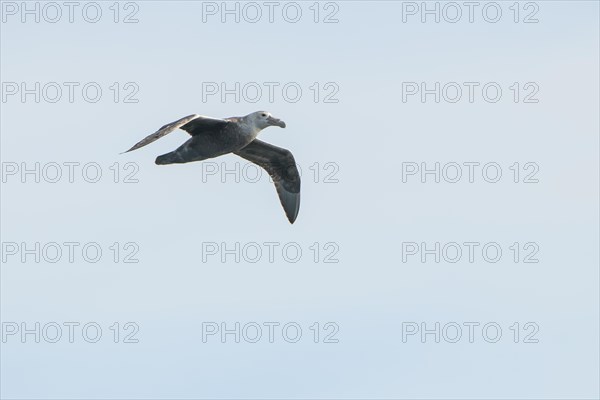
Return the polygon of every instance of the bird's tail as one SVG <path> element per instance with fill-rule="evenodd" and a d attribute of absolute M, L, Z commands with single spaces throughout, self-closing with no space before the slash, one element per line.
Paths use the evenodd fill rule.
<path fill-rule="evenodd" d="M 175 163 L 180 163 L 185 162 L 176 151 L 175 151 L 161 155 L 156 158 L 155 163 L 158 165 L 163 165 Z"/>

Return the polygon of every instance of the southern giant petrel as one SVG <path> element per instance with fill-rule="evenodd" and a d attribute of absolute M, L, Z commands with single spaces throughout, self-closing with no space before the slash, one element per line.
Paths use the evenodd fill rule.
<path fill-rule="evenodd" d="M 192 114 L 176 121 L 165 125 L 130 148 L 127 152 L 135 150 L 153 142 L 158 139 L 179 128 L 188 132 L 192 137 L 174 151 L 167 153 L 156 158 L 156 164 L 161 165 L 205 160 L 229 153 L 233 153 L 254 163 L 265 169 L 273 180 L 281 203 L 289 221 L 293 224 L 299 212 L 300 200 L 300 177 L 292 152 L 256 139 L 260 131 L 270 126 L 278 126 L 285 129 L 286 124 L 265 111 L 258 111 L 242 117 L 233 117 L 221 119 Z"/>

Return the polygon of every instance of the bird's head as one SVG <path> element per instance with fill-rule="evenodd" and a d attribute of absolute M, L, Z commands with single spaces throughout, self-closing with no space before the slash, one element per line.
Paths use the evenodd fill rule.
<path fill-rule="evenodd" d="M 285 129 L 286 125 L 285 122 L 279 119 L 272 116 L 269 112 L 265 111 L 258 111 L 246 116 L 249 123 L 261 130 L 270 126 L 278 126 Z"/>

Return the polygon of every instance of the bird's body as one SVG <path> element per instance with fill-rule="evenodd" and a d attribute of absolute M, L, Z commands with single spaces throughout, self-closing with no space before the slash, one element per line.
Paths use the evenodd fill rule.
<path fill-rule="evenodd" d="M 212 125 L 209 130 L 204 124 L 193 125 L 197 119 L 193 120 L 180 128 L 188 131 L 193 136 L 174 151 L 158 157 L 156 163 L 161 165 L 173 163 L 183 163 L 193 161 L 200 161 L 233 152 L 246 146 L 255 139 L 259 132 L 241 121 L 241 118 L 232 118 L 224 119 L 222 123 Z"/>
<path fill-rule="evenodd" d="M 167 153 L 156 158 L 156 164 L 162 165 L 205 160 L 229 153 L 233 153 L 250 161 L 264 168 L 271 176 L 275 184 L 282 205 L 290 222 L 294 222 L 298 213 L 300 200 L 300 177 L 292 154 L 287 150 L 266 143 L 256 139 L 261 130 L 269 126 L 277 126 L 285 128 L 285 123 L 266 112 L 256 112 L 243 117 L 233 117 L 222 119 L 206 117 L 195 114 L 185 117 L 164 126 L 132 147 L 127 152 L 140 148 L 179 128 L 188 132 L 192 137 L 174 151 Z"/>

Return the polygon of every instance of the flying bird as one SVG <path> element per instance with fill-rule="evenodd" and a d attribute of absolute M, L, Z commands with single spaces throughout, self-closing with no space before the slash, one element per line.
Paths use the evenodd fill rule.
<path fill-rule="evenodd" d="M 146 137 L 129 149 L 125 153 L 138 149 L 151 143 L 177 129 L 181 129 L 189 133 L 191 137 L 177 149 L 157 157 L 155 163 L 159 165 L 200 161 L 230 153 L 235 154 L 258 165 L 267 171 L 273 180 L 280 200 L 289 222 L 293 224 L 299 212 L 300 200 L 300 176 L 292 153 L 288 150 L 264 142 L 257 139 L 258 134 L 264 129 L 270 126 L 286 127 L 285 122 L 272 116 L 268 111 L 258 111 L 242 117 L 233 117 L 221 119 L 208 117 L 196 114 L 190 115 L 163 126 L 154 133 Z"/>

